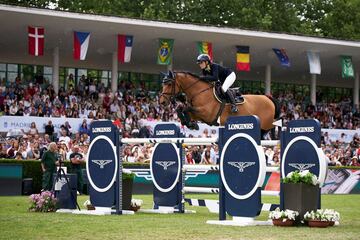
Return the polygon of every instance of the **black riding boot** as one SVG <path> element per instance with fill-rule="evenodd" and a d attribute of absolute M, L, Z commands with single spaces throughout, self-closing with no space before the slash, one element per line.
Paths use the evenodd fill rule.
<path fill-rule="evenodd" d="M 238 112 L 237 105 L 236 107 L 235 99 L 233 93 L 229 90 L 226 92 L 231 104 L 231 112 L 234 113 Z"/>

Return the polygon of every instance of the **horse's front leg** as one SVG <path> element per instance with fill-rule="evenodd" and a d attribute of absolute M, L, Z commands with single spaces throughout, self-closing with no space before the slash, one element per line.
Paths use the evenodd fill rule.
<path fill-rule="evenodd" d="M 198 130 L 199 128 L 198 124 L 193 120 L 191 119 L 191 115 L 189 115 L 195 111 L 196 110 L 191 107 L 186 106 L 182 105 L 180 105 L 176 110 L 177 113 L 182 125 L 184 125 L 188 127 L 189 129 L 193 129 Z"/>

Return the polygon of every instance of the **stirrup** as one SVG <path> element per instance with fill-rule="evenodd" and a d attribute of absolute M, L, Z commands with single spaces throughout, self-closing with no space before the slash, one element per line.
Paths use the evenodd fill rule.
<path fill-rule="evenodd" d="M 237 113 L 238 111 L 236 104 L 231 104 L 231 112 L 233 113 Z"/>

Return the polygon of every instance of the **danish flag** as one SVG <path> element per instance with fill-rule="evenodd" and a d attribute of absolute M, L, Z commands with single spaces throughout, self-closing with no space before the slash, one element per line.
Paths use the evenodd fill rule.
<path fill-rule="evenodd" d="M 44 28 L 42 27 L 30 27 L 29 25 L 28 30 L 28 46 L 29 54 L 31 55 L 38 56 L 42 56 L 44 53 Z"/>

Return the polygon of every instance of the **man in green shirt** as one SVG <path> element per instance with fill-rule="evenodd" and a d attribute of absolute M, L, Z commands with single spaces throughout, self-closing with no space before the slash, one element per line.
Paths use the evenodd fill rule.
<path fill-rule="evenodd" d="M 45 190 L 52 190 L 53 182 L 53 175 L 56 171 L 56 166 L 58 162 L 57 155 L 57 145 L 54 141 L 49 144 L 48 150 L 43 155 L 41 161 L 41 165 L 43 173 L 42 184 L 42 189 Z"/>

